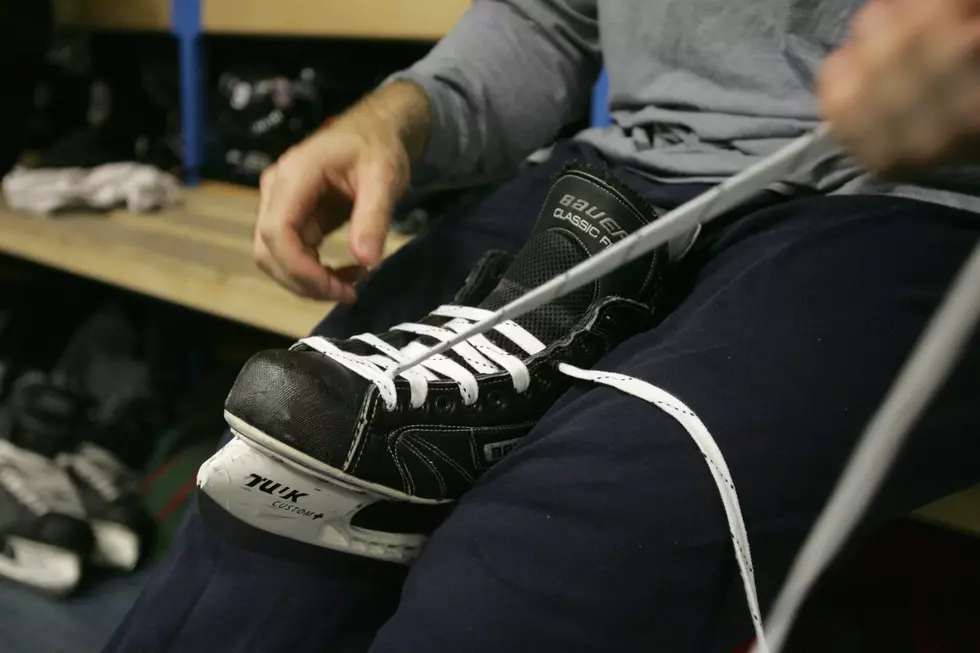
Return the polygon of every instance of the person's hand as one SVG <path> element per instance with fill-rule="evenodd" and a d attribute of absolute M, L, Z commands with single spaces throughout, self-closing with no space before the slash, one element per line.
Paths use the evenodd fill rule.
<path fill-rule="evenodd" d="M 373 94 L 328 126 L 289 150 L 262 174 L 260 184 L 260 208 L 254 236 L 253 257 L 256 264 L 280 284 L 300 296 L 349 302 L 356 298 L 353 284 L 364 271 L 379 264 L 392 210 L 408 184 L 412 159 L 420 154 L 428 134 L 428 105 L 424 90 L 410 83 L 394 83 Z M 317 249 L 325 237 L 350 218 L 349 248 L 358 264 L 337 269 L 322 266 Z"/>
<path fill-rule="evenodd" d="M 937 164 L 980 162 L 980 23 L 980 0 L 872 0 L 855 15 L 848 41 L 824 62 L 818 80 L 818 95 L 823 116 L 830 122 L 834 135 L 857 160 L 874 172 L 889 175 L 909 174 Z"/>

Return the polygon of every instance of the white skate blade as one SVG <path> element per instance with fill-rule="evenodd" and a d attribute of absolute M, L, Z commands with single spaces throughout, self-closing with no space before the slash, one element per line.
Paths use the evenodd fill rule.
<path fill-rule="evenodd" d="M 351 519 L 365 506 L 387 498 L 375 493 L 345 485 L 338 481 L 327 481 L 306 473 L 255 443 L 236 435 L 231 441 L 202 465 L 197 476 L 197 487 L 227 513 L 257 529 L 300 542 L 351 554 L 404 564 L 413 562 L 426 538 L 422 535 L 381 533 L 352 526 Z"/>
<path fill-rule="evenodd" d="M 135 569 L 139 561 L 140 553 L 140 545 L 138 537 L 132 530 L 121 524 L 114 522 L 95 519 L 90 521 L 95 539 L 95 547 L 93 553 L 93 562 L 99 565 L 130 572 Z"/>
<path fill-rule="evenodd" d="M 7 555 L 0 555 L 0 576 L 21 584 L 56 595 L 68 594 L 77 587 L 82 577 L 83 561 L 80 555 L 73 551 L 10 535 L 6 540 Z"/>

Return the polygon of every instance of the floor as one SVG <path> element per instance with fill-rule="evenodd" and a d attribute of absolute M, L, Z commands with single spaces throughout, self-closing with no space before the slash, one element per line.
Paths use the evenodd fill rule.
<path fill-rule="evenodd" d="M 144 571 L 133 575 L 116 577 L 102 581 L 75 597 L 64 600 L 53 600 L 8 583 L 0 582 L 0 652 L 5 653 L 98 653 L 137 597 L 148 572 Z"/>
<path fill-rule="evenodd" d="M 811 599 L 787 648 L 789 653 L 969 653 L 980 650 L 980 627 L 975 618 L 980 611 L 980 539 L 905 520 L 891 524 L 869 539 L 853 557 Z M 0 653 L 98 653 L 137 596 L 149 570 L 126 577 L 103 579 L 71 600 L 54 601 L 8 584 L 0 583 Z"/>

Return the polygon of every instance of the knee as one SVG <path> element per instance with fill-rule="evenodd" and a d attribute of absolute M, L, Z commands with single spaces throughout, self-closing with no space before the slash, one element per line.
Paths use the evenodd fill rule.
<path fill-rule="evenodd" d="M 684 428 L 662 410 L 609 388 L 591 390 L 584 399 L 562 402 L 535 427 L 525 443 L 489 472 L 463 500 L 451 521 L 463 530 L 476 529 L 482 536 L 471 541 L 480 558 L 491 563 L 496 551 L 506 550 L 504 539 L 531 556 L 535 551 L 545 563 L 557 547 L 566 551 L 568 561 L 575 558 L 569 544 L 581 556 L 580 563 L 587 564 L 592 555 L 639 559 L 667 556 L 686 548 L 689 552 L 702 547 L 730 547 L 729 530 L 721 499 L 705 460 Z M 508 567 L 505 555 L 495 563 Z"/>

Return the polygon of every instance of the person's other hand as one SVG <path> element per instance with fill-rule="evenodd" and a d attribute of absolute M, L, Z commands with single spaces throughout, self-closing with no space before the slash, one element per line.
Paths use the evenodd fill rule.
<path fill-rule="evenodd" d="M 424 90 L 410 83 L 394 83 L 374 93 L 328 126 L 289 150 L 262 174 L 260 184 L 260 204 L 253 242 L 254 263 L 279 283 L 299 296 L 348 302 L 356 298 L 353 284 L 363 271 L 379 264 L 391 214 L 408 183 L 412 159 L 420 154 L 428 133 L 428 105 Z M 349 248 L 358 264 L 337 269 L 326 267 L 320 261 L 318 249 L 325 237 L 349 218 L 350 224 Z"/>
<path fill-rule="evenodd" d="M 829 121 L 836 137 L 858 160 L 872 171 L 888 175 L 909 173 L 938 164 L 980 161 L 980 18 L 980 0 L 872 0 L 855 15 L 848 41 L 824 62 L 818 79 L 818 95 L 823 116 Z"/>

